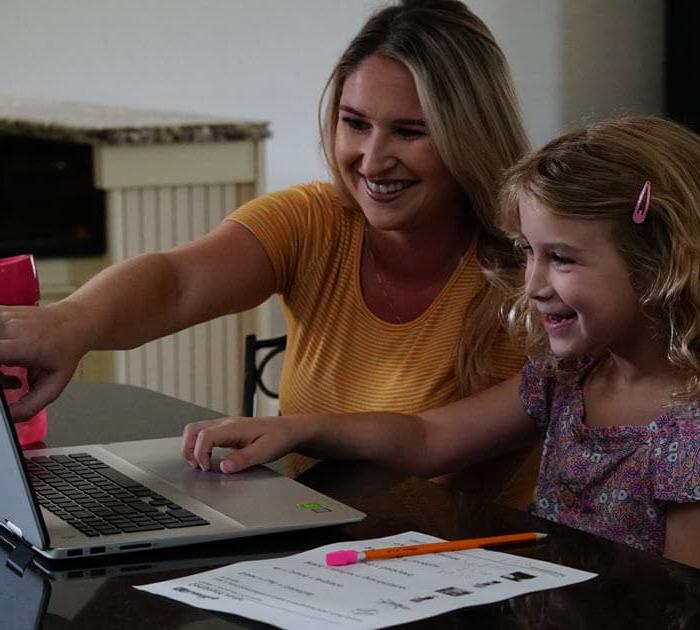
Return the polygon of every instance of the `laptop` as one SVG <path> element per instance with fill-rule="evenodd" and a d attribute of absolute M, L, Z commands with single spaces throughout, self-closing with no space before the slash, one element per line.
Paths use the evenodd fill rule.
<path fill-rule="evenodd" d="M 268 466 L 259 466 L 233 475 L 195 470 L 180 455 L 180 437 L 22 451 L 6 401 L 0 390 L 0 525 L 23 543 L 16 545 L 14 562 L 25 565 L 35 553 L 54 560 L 123 553 L 349 523 L 361 520 L 365 514 L 283 475 Z"/>

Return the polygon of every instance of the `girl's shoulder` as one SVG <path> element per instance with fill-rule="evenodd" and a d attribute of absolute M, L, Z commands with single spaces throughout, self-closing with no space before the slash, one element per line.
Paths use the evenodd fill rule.
<path fill-rule="evenodd" d="M 543 389 L 580 389 L 586 376 L 595 365 L 597 360 L 588 357 L 566 360 L 556 360 L 548 356 L 529 356 L 521 372 L 521 383 L 534 390 Z"/>
<path fill-rule="evenodd" d="M 561 409 L 580 403 L 581 399 L 582 384 L 585 376 L 595 364 L 594 360 L 587 358 L 566 363 L 556 362 L 545 356 L 528 358 L 521 372 L 520 389 L 520 397 L 526 411 L 536 422 L 541 431 L 545 431 L 551 418 L 557 417 Z"/>
<path fill-rule="evenodd" d="M 651 434 L 650 447 L 650 455 L 656 481 L 655 498 L 659 500 L 678 502 L 700 501 L 700 400 L 696 399 L 670 409 L 669 412 L 649 425 Z"/>
<path fill-rule="evenodd" d="M 700 447 L 700 399 L 695 399 L 690 401 L 675 405 L 649 425 L 650 429 L 657 440 L 665 442 L 672 440 L 679 440 L 688 448 Z"/>

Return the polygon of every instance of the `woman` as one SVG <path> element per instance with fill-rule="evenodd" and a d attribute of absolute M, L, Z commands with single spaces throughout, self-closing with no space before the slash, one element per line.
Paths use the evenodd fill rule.
<path fill-rule="evenodd" d="M 443 404 L 505 378 L 519 369 L 523 356 L 508 342 L 497 316 L 508 286 L 486 280 L 481 268 L 511 269 L 512 284 L 517 285 L 517 265 L 509 247 L 494 226 L 492 212 L 498 175 L 528 148 L 505 58 L 485 25 L 457 0 L 403 1 L 372 16 L 339 60 L 329 80 L 322 132 L 324 149 L 335 183 L 304 185 L 253 200 L 205 237 L 168 252 L 143 255 L 105 270 L 70 297 L 45 309 L 7 309 L 0 311 L 0 363 L 32 365 L 33 390 L 13 411 L 17 417 L 29 416 L 59 394 L 87 350 L 130 348 L 205 320 L 255 307 L 274 293 L 280 294 L 287 322 L 288 343 L 281 385 L 282 413 L 387 409 L 410 413 Z"/>

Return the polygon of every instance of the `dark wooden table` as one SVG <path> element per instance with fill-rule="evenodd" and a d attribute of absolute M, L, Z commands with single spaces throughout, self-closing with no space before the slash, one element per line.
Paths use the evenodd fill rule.
<path fill-rule="evenodd" d="M 510 552 L 598 573 L 599 578 L 564 588 L 531 594 L 491 605 L 468 608 L 411 624 L 411 628 L 587 629 L 700 628 L 700 571 L 696 570 L 468 496 L 413 478 L 406 478 L 363 463 L 322 462 L 301 476 L 300 480 L 369 514 L 365 521 L 347 526 L 234 540 L 175 550 L 164 550 L 114 559 L 109 564 L 100 558 L 49 567 L 51 575 L 30 571 L 21 577 L 4 566 L 0 570 L 0 627 L 9 630 L 51 629 L 206 630 L 270 627 L 238 617 L 203 611 L 133 589 L 133 585 L 164 580 L 242 560 L 290 554 L 340 540 L 384 536 L 414 530 L 450 539 L 529 530 L 548 531 L 549 539 L 538 545 L 509 548 Z M 50 407 L 48 446 L 112 441 L 177 435 L 187 421 L 216 417 L 217 413 L 140 388 L 107 384 L 72 384 L 58 401 Z"/>

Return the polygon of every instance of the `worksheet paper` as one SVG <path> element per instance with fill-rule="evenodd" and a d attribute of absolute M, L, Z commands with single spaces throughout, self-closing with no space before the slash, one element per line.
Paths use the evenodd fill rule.
<path fill-rule="evenodd" d="M 369 629 L 386 627 L 436 615 L 459 608 L 500 601 L 522 594 L 569 585 L 593 578 L 595 574 L 510 554 L 480 549 L 372 561 L 337 567 L 325 566 L 325 556 L 327 552 L 343 549 L 361 549 L 440 542 L 438 538 L 414 532 L 384 538 L 333 544 L 283 558 L 242 562 L 186 577 L 135 588 L 167 597 L 200 608 L 239 615 L 290 630 L 337 630 L 341 628 Z"/>

